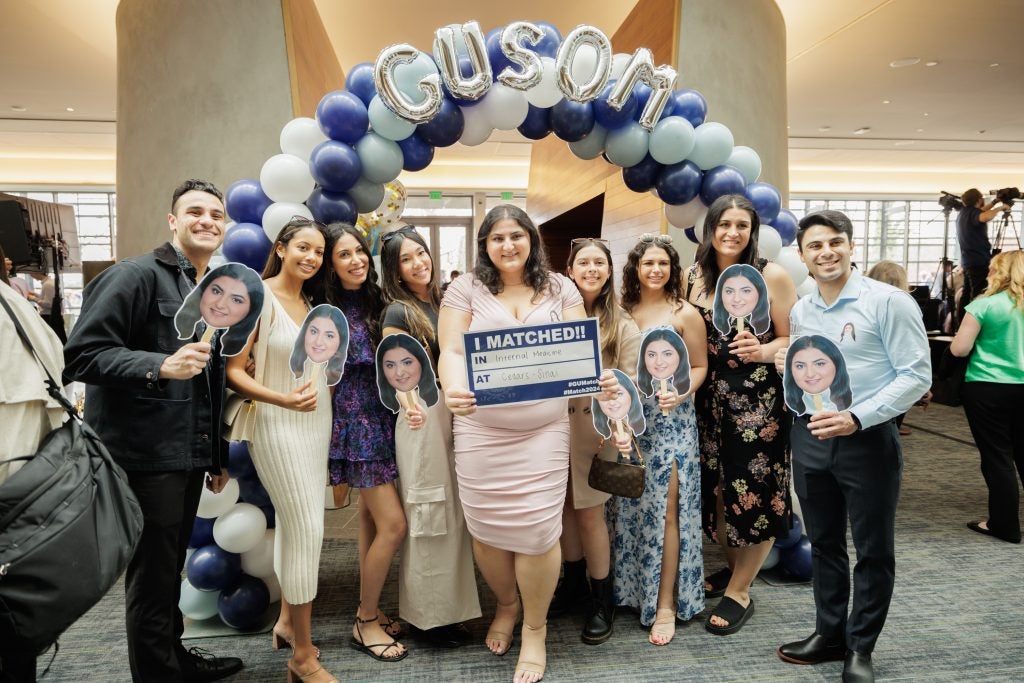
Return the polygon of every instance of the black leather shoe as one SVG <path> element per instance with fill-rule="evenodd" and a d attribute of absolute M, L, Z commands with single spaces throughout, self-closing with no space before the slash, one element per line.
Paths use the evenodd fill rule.
<path fill-rule="evenodd" d="M 196 646 L 186 651 L 182 649 L 179 653 L 179 664 L 182 670 L 183 680 L 189 683 L 205 683 L 218 680 L 232 675 L 242 669 L 242 660 L 236 657 L 218 657 Z"/>
<path fill-rule="evenodd" d="M 873 683 L 874 679 L 873 668 L 870 654 L 865 654 L 850 650 L 846 656 L 842 678 L 843 683 Z"/>
<path fill-rule="evenodd" d="M 823 662 L 844 660 L 847 652 L 845 644 L 841 643 L 834 643 L 818 633 L 815 633 L 803 640 L 785 644 L 778 649 L 777 654 L 781 660 L 791 663 L 803 665 L 811 665 Z"/>
<path fill-rule="evenodd" d="M 596 645 L 607 641 L 612 634 L 615 611 L 612 577 L 610 573 L 605 579 L 598 579 L 590 578 L 591 598 L 588 608 L 584 627 L 581 636 L 583 642 L 592 645 Z"/>
<path fill-rule="evenodd" d="M 583 610 L 589 598 L 590 590 L 587 580 L 585 558 L 577 561 L 568 561 L 563 564 L 563 575 L 558 583 L 548 610 L 548 617 L 559 617 L 569 614 L 574 614 Z"/>
<path fill-rule="evenodd" d="M 464 624 L 456 623 L 424 630 L 417 630 L 416 635 L 430 646 L 441 648 L 458 648 L 473 642 L 472 634 Z"/>

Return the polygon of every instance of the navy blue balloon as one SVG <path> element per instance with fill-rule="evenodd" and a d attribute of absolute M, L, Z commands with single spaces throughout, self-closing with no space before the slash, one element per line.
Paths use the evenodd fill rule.
<path fill-rule="evenodd" d="M 787 209 L 781 209 L 775 219 L 771 221 L 771 225 L 776 229 L 782 239 L 783 246 L 787 246 L 793 243 L 796 239 L 798 228 L 798 222 L 794 214 Z"/>
<path fill-rule="evenodd" d="M 263 214 L 273 202 L 263 191 L 258 181 L 253 179 L 238 180 L 230 186 L 225 194 L 225 207 L 230 217 L 237 223 L 261 223 Z"/>
<path fill-rule="evenodd" d="M 226 230 L 222 250 L 224 257 L 229 261 L 242 263 L 258 272 L 262 272 L 272 247 L 272 243 L 261 226 L 253 223 L 237 223 Z"/>
<path fill-rule="evenodd" d="M 621 109 L 617 111 L 606 102 L 611 93 L 616 81 L 610 81 L 601 94 L 592 104 L 595 121 L 607 130 L 613 130 L 621 127 L 633 120 L 637 113 L 638 103 L 636 95 L 631 92 L 626 99 Z"/>
<path fill-rule="evenodd" d="M 536 107 L 531 104 L 528 107 L 528 113 L 524 121 L 517 129 L 521 134 L 529 139 L 536 140 L 541 140 L 551 133 L 552 129 L 550 118 L 550 109 Z"/>
<path fill-rule="evenodd" d="M 505 68 L 511 68 L 518 72 L 518 67 L 511 62 L 505 55 L 500 46 L 500 36 L 505 27 L 498 27 L 488 31 L 485 37 L 485 45 L 492 71 L 492 78 L 496 80 L 497 78 Z"/>
<path fill-rule="evenodd" d="M 401 149 L 404 158 L 403 165 L 403 169 L 407 171 L 418 171 L 424 169 L 432 162 L 434 155 L 434 148 L 415 133 L 397 143 Z"/>
<path fill-rule="evenodd" d="M 229 449 L 227 468 L 228 473 L 231 478 L 238 479 L 247 476 L 255 476 L 256 472 L 255 467 L 248 450 L 248 446 L 247 442 L 230 442 Z"/>
<path fill-rule="evenodd" d="M 695 227 L 689 227 L 684 230 L 685 235 L 692 243 L 696 244 L 700 244 L 700 240 L 696 237 Z"/>
<path fill-rule="evenodd" d="M 353 144 L 362 138 L 369 128 L 369 123 L 367 106 L 360 97 L 349 91 L 338 90 L 326 94 L 321 100 L 316 111 L 316 118 L 323 133 L 333 140 Z"/>
<path fill-rule="evenodd" d="M 741 172 L 732 166 L 722 165 L 712 168 L 705 172 L 700 191 L 701 198 L 705 205 L 709 206 L 719 197 L 729 194 L 743 194 L 745 187 L 745 180 Z"/>
<path fill-rule="evenodd" d="M 812 545 L 807 537 L 802 537 L 796 544 L 780 552 L 780 563 L 785 570 L 796 578 L 803 580 L 810 580 L 813 576 Z"/>
<path fill-rule="evenodd" d="M 268 505 L 272 505 L 269 495 L 258 476 L 255 474 L 238 478 L 237 482 L 239 486 L 239 496 L 242 501 L 259 507 Z"/>
<path fill-rule="evenodd" d="M 450 100 L 443 99 L 439 111 L 431 120 L 419 125 L 416 132 L 424 142 L 433 147 L 446 147 L 455 144 L 462 135 L 464 128 L 464 117 L 459 107 Z"/>
<path fill-rule="evenodd" d="M 752 203 L 762 224 L 771 224 L 781 209 L 781 196 L 778 190 L 771 184 L 762 182 L 752 182 L 745 187 L 744 194 Z"/>
<path fill-rule="evenodd" d="M 198 548 L 215 543 L 213 536 L 213 527 L 215 520 L 196 516 L 192 529 L 188 546 L 190 548 Z"/>
<path fill-rule="evenodd" d="M 457 104 L 461 107 L 470 107 L 475 106 L 483 100 L 483 97 L 475 100 L 458 97 L 452 94 L 449 90 L 443 79 L 441 83 L 444 96 Z M 461 73 L 464 77 L 469 77 L 472 73 L 472 66 L 470 58 L 464 54 L 458 57 L 459 68 Z"/>
<path fill-rule="evenodd" d="M 347 74 L 346 83 L 347 89 L 354 94 L 368 107 L 373 98 L 377 93 L 374 77 L 374 64 L 366 62 L 355 65 Z"/>
<path fill-rule="evenodd" d="M 325 224 L 340 222 L 354 224 L 359 217 L 355 200 L 348 194 L 344 192 L 332 192 L 321 187 L 317 187 L 311 194 L 306 203 L 314 217 L 318 221 Z"/>
<path fill-rule="evenodd" d="M 703 174 L 700 168 L 691 161 L 686 160 L 664 167 L 660 172 L 655 185 L 659 196 L 666 204 L 677 205 L 684 204 L 692 200 L 700 191 Z"/>
<path fill-rule="evenodd" d="M 559 138 L 567 142 L 573 142 L 581 140 L 592 131 L 595 123 L 593 108 L 591 103 L 580 103 L 564 98 L 550 109 L 550 120 L 553 131 Z"/>
<path fill-rule="evenodd" d="M 267 528 L 275 528 L 276 524 L 276 515 L 274 507 L 271 505 L 267 505 L 259 507 L 264 514 L 266 519 L 267 524 Z"/>
<path fill-rule="evenodd" d="M 210 591 L 223 590 L 234 583 L 241 571 L 241 562 L 239 554 L 229 552 L 214 544 L 209 544 L 195 550 L 186 563 L 185 569 L 188 580 L 197 590 Z"/>
<path fill-rule="evenodd" d="M 671 110 L 669 115 L 679 116 L 686 119 L 695 127 L 704 123 L 707 113 L 707 103 L 704 97 L 698 91 L 690 89 L 682 89 L 674 91 L 671 95 L 666 111 Z"/>
<path fill-rule="evenodd" d="M 793 515 L 791 519 L 791 527 L 786 537 L 776 539 L 774 546 L 781 550 L 789 548 L 797 544 L 803 535 L 803 528 L 799 517 Z"/>
<path fill-rule="evenodd" d="M 531 49 L 539 55 L 554 58 L 556 57 L 558 49 L 562 41 L 562 36 L 555 26 L 547 22 L 540 21 L 538 22 L 531 22 L 543 31 L 544 35 L 537 44 L 533 45 L 526 44 L 527 49 Z"/>
<path fill-rule="evenodd" d="M 653 91 L 650 87 L 641 81 L 637 81 L 635 86 L 631 94 L 636 97 L 638 106 L 634 118 L 638 120 Z"/>
<path fill-rule="evenodd" d="M 270 595 L 267 586 L 261 579 L 243 574 L 234 586 L 222 592 L 218 599 L 218 613 L 222 621 L 229 626 L 242 630 L 248 630 L 257 628 L 262 625 L 262 616 L 269 606 L 270 602 Z"/>
<path fill-rule="evenodd" d="M 331 192 L 344 192 L 348 190 L 359 180 L 362 170 L 362 163 L 357 153 L 350 145 L 333 140 L 328 140 L 319 144 L 310 155 L 310 171 L 317 184 Z"/>
<path fill-rule="evenodd" d="M 659 175 L 664 166 L 647 154 L 642 161 L 631 167 L 623 168 L 622 175 L 624 183 L 627 187 L 635 192 L 647 192 L 655 186 Z"/>

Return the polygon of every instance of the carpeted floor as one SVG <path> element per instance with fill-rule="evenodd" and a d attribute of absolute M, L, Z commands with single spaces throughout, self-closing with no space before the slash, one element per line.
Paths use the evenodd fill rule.
<path fill-rule="evenodd" d="M 1024 546 L 1001 543 L 966 530 L 965 522 L 985 518 L 985 490 L 971 438 L 961 409 L 935 405 L 925 412 L 916 407 L 906 421 L 915 431 L 904 439 L 906 468 L 897 525 L 897 585 L 890 615 L 874 656 L 877 677 L 889 681 L 1024 681 L 1021 645 L 1024 629 L 1024 591 L 1021 587 Z M 559 619 L 549 622 L 547 681 L 838 681 L 841 662 L 803 668 L 783 663 L 773 654 L 780 643 L 807 636 L 815 627 L 810 585 L 772 586 L 758 580 L 752 592 L 758 610 L 741 632 L 724 638 L 707 634 L 701 617 L 678 627 L 676 639 L 663 649 L 650 646 L 634 612 L 619 613 L 613 638 L 599 647 L 586 646 L 579 641 L 580 619 Z M 481 644 L 457 650 L 431 650 L 406 639 L 412 651 L 406 660 L 393 664 L 379 663 L 349 648 L 348 639 L 357 598 L 357 562 L 350 509 L 332 514 L 328 527 L 335 537 L 325 542 L 314 620 L 315 639 L 323 650 L 323 664 L 342 681 L 511 681 L 519 648 L 502 658 L 493 657 L 481 645 L 487 619 L 478 619 L 470 625 Z M 46 681 L 129 681 L 123 620 L 123 589 L 120 584 L 61 638 L 59 654 Z M 187 641 L 220 654 L 241 656 L 247 665 L 235 681 L 282 681 L 288 654 L 271 650 L 268 634 Z M 393 615 L 397 604 L 394 571 L 385 589 L 383 604 Z M 722 565 L 718 548 L 706 547 L 706 563 L 713 570 Z M 494 599 L 481 582 L 485 616 L 490 614 Z"/>

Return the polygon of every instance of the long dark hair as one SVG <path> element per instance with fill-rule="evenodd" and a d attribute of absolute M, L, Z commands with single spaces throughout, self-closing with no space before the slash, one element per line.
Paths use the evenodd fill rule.
<path fill-rule="evenodd" d="M 245 286 L 249 299 L 250 307 L 245 317 L 221 335 L 221 353 L 224 357 L 237 355 L 245 346 L 248 339 L 255 329 L 257 320 L 261 316 L 264 299 L 264 286 L 258 274 L 252 269 L 241 263 L 229 262 L 209 271 L 185 298 L 174 319 L 174 323 L 179 339 L 187 339 L 195 335 L 195 329 L 202 318 L 200 303 L 205 290 L 218 278 L 227 277 L 237 280 Z"/>
<path fill-rule="evenodd" d="M 607 366 L 613 366 L 618 364 L 617 351 L 619 340 L 619 324 L 621 317 L 621 310 L 618 304 L 614 286 L 614 267 L 611 253 L 606 243 L 595 239 L 581 239 L 573 241 L 568 258 L 566 267 L 568 276 L 572 279 L 572 270 L 574 261 L 579 251 L 587 247 L 593 246 L 599 248 L 604 254 L 608 263 L 609 277 L 598 294 L 594 302 L 592 314 L 598 316 L 600 334 L 602 341 L 601 355 L 608 360 Z"/>
<path fill-rule="evenodd" d="M 679 357 L 679 365 L 680 371 L 673 377 L 676 390 L 680 395 L 688 394 L 691 384 L 689 374 L 689 352 L 682 337 L 672 328 L 667 325 L 653 328 L 645 334 L 642 340 L 638 358 L 637 373 L 637 385 L 640 391 L 646 396 L 652 396 L 656 391 L 653 386 L 654 379 L 646 366 L 645 355 L 648 346 L 655 341 L 665 341 L 674 348 Z M 685 373 L 685 380 L 680 381 L 674 378 Z M 651 387 L 651 393 L 646 392 Z"/>
<path fill-rule="evenodd" d="M 728 272 L 728 276 L 719 277 L 715 290 L 715 302 L 712 308 L 712 319 L 714 327 L 724 335 L 728 335 L 734 319 L 726 309 L 722 297 L 722 290 L 726 281 L 736 277 L 742 277 L 748 280 L 757 290 L 759 297 L 758 301 L 753 310 L 749 315 L 749 325 L 754 335 L 764 334 L 770 326 L 770 302 L 766 283 L 762 275 L 754 265 L 739 263 L 727 267 L 723 273 Z"/>
<path fill-rule="evenodd" d="M 410 329 L 408 331 L 414 338 L 423 340 L 428 345 L 436 340 L 436 331 L 431 321 L 420 306 L 421 301 L 402 280 L 400 274 L 401 249 L 404 242 L 410 240 L 422 247 L 429 256 L 429 247 L 413 226 L 408 225 L 386 235 L 387 239 L 382 238 L 380 250 L 382 271 L 382 293 L 387 304 L 398 304 L 403 306 Z M 431 259 L 431 278 L 428 288 L 429 303 L 436 312 L 440 306 L 441 296 L 438 273 Z"/>
<path fill-rule="evenodd" d="M 346 362 L 350 337 L 348 321 L 343 312 L 336 307 L 326 304 L 321 304 L 314 307 L 307 315 L 301 327 L 289 361 L 289 366 L 295 378 L 302 378 L 305 362 L 308 357 L 305 348 L 305 337 L 308 329 L 313 320 L 321 318 L 329 318 L 338 330 L 340 342 L 338 351 L 327 361 L 325 369 L 325 382 L 328 387 L 333 386 L 338 383 L 343 375 L 344 367 Z"/>
<path fill-rule="evenodd" d="M 643 405 L 637 392 L 637 388 L 624 372 L 614 367 L 612 371 L 619 383 L 621 388 L 630 395 L 631 402 L 626 419 L 634 436 L 642 434 L 646 429 L 646 422 L 643 412 Z M 600 400 L 596 397 L 592 398 L 591 409 L 593 424 L 598 433 L 607 439 L 611 438 L 611 428 L 608 423 L 610 419 L 604 411 Z"/>
<path fill-rule="evenodd" d="M 749 242 L 740 255 L 737 263 L 754 264 L 758 258 L 759 217 L 753 205 L 744 195 L 730 194 L 717 198 L 709 208 L 704 223 L 702 237 L 695 254 L 695 259 L 703 284 L 703 294 L 708 297 L 715 289 L 721 272 L 717 260 L 717 253 L 712 244 L 715 230 L 725 211 L 735 208 L 746 211 L 750 217 L 751 226 Z"/>
<path fill-rule="evenodd" d="M 439 397 L 436 376 L 432 368 L 429 352 L 414 338 L 405 334 L 393 334 L 384 338 L 378 346 L 375 354 L 377 375 L 376 380 L 381 400 L 384 405 L 394 413 L 398 412 L 400 408 L 395 389 L 388 383 L 384 374 L 384 366 L 383 357 L 386 352 L 398 348 L 405 350 L 415 357 L 421 364 L 421 376 L 418 384 L 419 394 L 429 408 L 435 405 Z"/>
<path fill-rule="evenodd" d="M 368 258 L 368 270 L 366 279 L 358 290 L 366 307 L 366 316 L 365 321 L 370 331 L 372 343 L 376 344 L 381 338 L 380 318 L 385 306 L 382 290 L 378 284 L 378 276 L 368 243 L 360 230 L 348 223 L 336 222 L 326 226 L 326 247 L 325 258 L 328 260 L 325 279 L 325 292 L 327 302 L 338 307 L 343 287 L 333 265 L 333 250 L 343 235 L 348 234 L 354 237 Z"/>
<path fill-rule="evenodd" d="M 798 415 L 804 414 L 808 409 L 804 404 L 804 391 L 797 386 L 791 367 L 795 353 L 807 349 L 817 349 L 826 355 L 835 365 L 835 376 L 829 390 L 829 397 L 839 411 L 847 410 L 853 401 L 849 375 L 844 357 L 836 344 L 822 335 L 805 335 L 794 340 L 788 348 L 785 361 L 784 386 L 785 403 Z"/>
<path fill-rule="evenodd" d="M 282 261 L 276 254 L 278 245 L 286 247 L 300 230 L 311 227 L 321 233 L 327 242 L 327 236 L 325 226 L 318 222 L 301 217 L 295 217 L 282 227 L 271 249 L 261 276 L 264 281 L 281 273 Z M 329 249 L 325 248 L 324 258 L 319 270 L 314 276 L 303 282 L 301 290 L 304 297 L 314 304 L 324 303 L 325 299 L 325 290 L 326 271 L 330 270 Z"/>
<path fill-rule="evenodd" d="M 658 236 L 648 239 L 644 236 L 628 253 L 627 261 L 623 269 L 622 280 L 622 307 L 630 313 L 640 300 L 639 262 L 650 248 L 659 248 L 664 250 L 670 259 L 670 273 L 664 288 L 665 295 L 671 303 L 680 305 L 683 303 L 681 270 L 679 257 L 678 253 L 669 241 L 661 241 Z"/>
<path fill-rule="evenodd" d="M 535 299 L 542 296 L 552 280 L 548 260 L 538 229 L 525 211 L 514 205 L 507 204 L 494 207 L 484 217 L 477 236 L 477 247 L 476 264 L 473 271 L 475 277 L 495 295 L 504 290 L 500 274 L 487 253 L 487 240 L 494 225 L 502 219 L 512 219 L 527 232 L 530 240 L 530 252 L 524 267 L 523 282 L 534 290 Z"/>

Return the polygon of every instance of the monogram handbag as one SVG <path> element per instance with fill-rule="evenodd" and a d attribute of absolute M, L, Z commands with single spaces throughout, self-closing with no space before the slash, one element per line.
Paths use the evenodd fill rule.
<path fill-rule="evenodd" d="M 588 483 L 591 488 L 618 496 L 633 498 L 638 498 L 644 493 L 646 467 L 642 456 L 634 439 L 631 454 L 635 453 L 638 464 L 624 461 L 624 456 L 620 453 L 615 461 L 605 460 L 595 455 L 592 462 L 588 478 Z"/>

